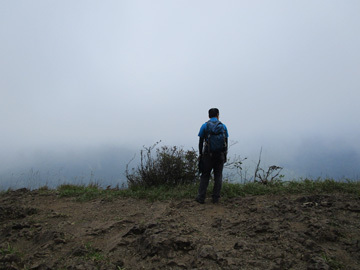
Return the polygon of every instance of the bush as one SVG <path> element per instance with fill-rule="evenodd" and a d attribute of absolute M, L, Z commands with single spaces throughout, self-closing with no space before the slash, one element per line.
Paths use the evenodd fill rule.
<path fill-rule="evenodd" d="M 163 146 L 155 149 L 155 156 L 152 152 L 158 144 L 157 143 L 150 147 L 144 147 L 144 149 L 140 151 L 140 155 L 141 159 L 140 164 L 136 169 L 133 168 L 131 174 L 128 168 L 129 164 L 127 164 L 126 173 L 127 181 L 130 188 L 142 186 L 143 187 L 166 186 L 173 187 L 182 184 L 190 184 L 195 183 L 197 176 L 197 154 L 194 149 L 185 151 L 180 147 L 175 146 L 171 147 L 167 146 Z"/>

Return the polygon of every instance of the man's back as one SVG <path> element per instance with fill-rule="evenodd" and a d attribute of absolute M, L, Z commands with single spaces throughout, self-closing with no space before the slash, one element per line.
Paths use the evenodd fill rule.
<path fill-rule="evenodd" d="M 209 109 L 209 116 L 210 120 L 202 125 L 199 132 L 199 149 L 201 168 L 202 168 L 199 188 L 197 198 L 196 196 L 196 201 L 200 203 L 204 203 L 211 172 L 214 171 L 214 185 L 212 197 L 212 202 L 217 203 L 219 199 L 222 183 L 222 176 L 223 166 L 226 160 L 228 133 L 226 125 L 225 125 L 219 121 L 219 110 L 215 108 Z M 203 146 L 205 141 L 205 147 Z"/>

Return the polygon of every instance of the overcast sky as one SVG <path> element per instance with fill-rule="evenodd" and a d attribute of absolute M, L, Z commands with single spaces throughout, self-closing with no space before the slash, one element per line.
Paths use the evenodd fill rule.
<path fill-rule="evenodd" d="M 243 156 L 256 156 L 262 146 L 265 160 L 289 165 L 290 170 L 300 170 L 309 175 L 307 162 L 316 167 L 318 162 L 331 158 L 332 162 L 341 163 L 340 155 L 352 161 L 353 174 L 359 173 L 360 133 L 360 4 L 359 0 L 240 1 L 135 1 L 75 1 L 71 0 L 51 1 L 5 1 L 0 2 L 0 137 L 1 159 L 5 165 L 15 161 L 21 163 L 25 155 L 37 151 L 49 152 L 112 146 L 138 149 L 159 140 L 168 145 L 179 145 L 197 148 L 199 127 L 206 121 L 208 108 L 217 107 L 220 111 L 220 118 L 228 127 L 230 139 L 239 143 L 231 150 Z M 323 175 L 332 173 L 321 168 Z"/>

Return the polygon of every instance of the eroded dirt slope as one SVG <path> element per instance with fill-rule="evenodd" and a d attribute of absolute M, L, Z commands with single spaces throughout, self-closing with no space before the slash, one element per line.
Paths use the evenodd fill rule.
<path fill-rule="evenodd" d="M 190 200 L 158 202 L 130 199 L 117 199 L 111 202 L 98 199 L 88 202 L 77 202 L 72 198 L 60 198 L 55 194 L 42 194 L 38 191 L 30 191 L 23 189 L 0 195 L 0 269 L 174 269 L 360 269 L 360 198 L 345 194 L 334 194 L 242 197 L 222 202 L 216 206 L 210 203 L 202 205 Z"/>

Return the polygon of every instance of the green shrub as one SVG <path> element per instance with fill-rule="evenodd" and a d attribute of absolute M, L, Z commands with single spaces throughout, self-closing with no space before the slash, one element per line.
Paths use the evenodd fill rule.
<path fill-rule="evenodd" d="M 130 173 L 127 164 L 126 173 L 127 181 L 130 188 L 141 186 L 143 187 L 166 186 L 173 187 L 179 185 L 195 183 L 197 176 L 197 154 L 194 149 L 185 151 L 180 147 L 175 146 L 171 147 L 167 146 L 163 146 L 155 149 L 158 143 L 157 143 L 150 147 L 145 147 L 140 153 L 141 160 L 140 165 Z M 155 150 L 155 154 L 151 153 Z"/>

